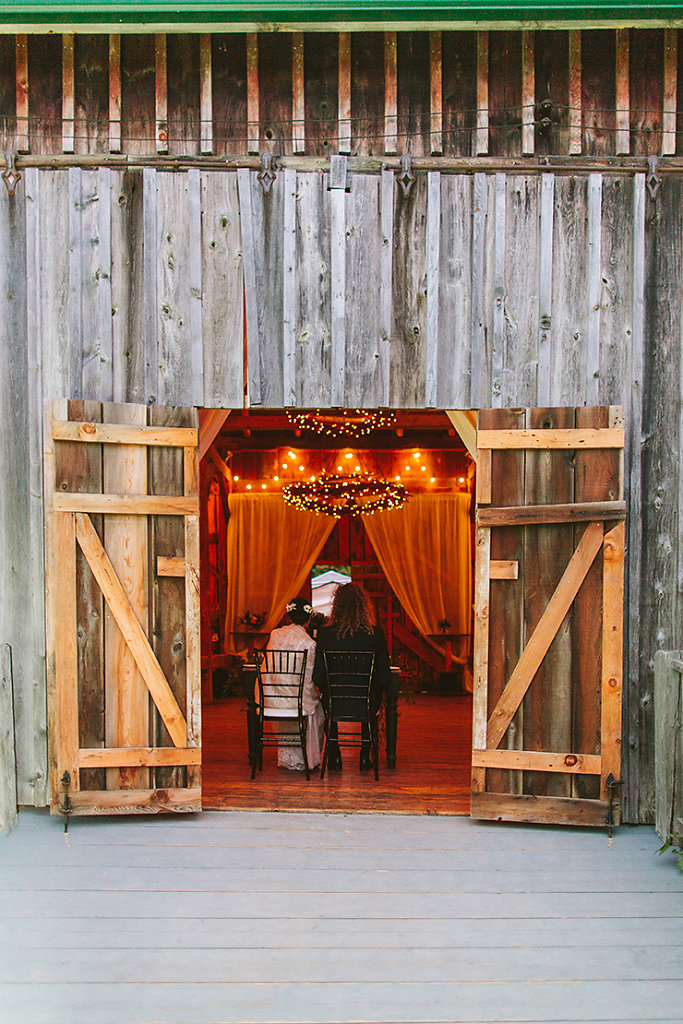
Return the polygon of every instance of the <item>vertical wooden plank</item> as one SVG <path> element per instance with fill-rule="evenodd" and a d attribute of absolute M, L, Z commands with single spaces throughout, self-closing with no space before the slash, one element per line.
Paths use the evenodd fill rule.
<path fill-rule="evenodd" d="M 494 339 L 499 329 L 502 343 L 502 352 L 499 405 L 505 407 L 534 403 L 537 398 L 539 363 L 540 256 L 541 252 L 540 231 L 541 183 L 539 175 L 509 175 L 503 185 L 507 208 L 503 223 L 496 231 L 496 261 L 500 260 L 499 249 L 503 250 L 504 263 L 502 275 L 498 272 L 494 286 Z M 504 242 L 497 241 L 503 229 L 505 233 Z M 502 190 L 498 205 L 502 205 L 504 195 Z M 503 306 L 499 308 L 499 297 L 502 293 Z M 521 252 L 525 253 L 525 259 L 518 258 Z M 500 318 L 500 327 L 497 326 L 496 316 Z M 497 391 L 492 387 L 494 399 Z"/>
<path fill-rule="evenodd" d="M 246 54 L 247 64 L 247 149 L 249 154 L 255 154 L 259 153 L 260 133 L 258 44 L 258 33 L 248 33 Z"/>
<path fill-rule="evenodd" d="M 630 150 L 630 83 L 629 60 L 629 29 L 616 29 L 616 154 L 628 154 Z"/>
<path fill-rule="evenodd" d="M 477 122 L 475 155 L 487 155 L 489 146 L 489 31 L 479 31 L 477 35 Z"/>
<path fill-rule="evenodd" d="M 523 700 L 523 750 L 570 751 L 572 736 L 572 614 L 570 610 L 558 631 Z M 535 526 L 526 530 L 524 559 L 525 637 L 531 636 L 574 552 L 573 529 L 566 524 Z M 525 504 L 535 504 L 572 502 L 574 494 L 574 452 L 527 451 L 525 462 Z M 524 792 L 536 795 L 567 796 L 571 795 L 571 777 L 558 773 L 524 772 Z M 574 409 L 527 409 L 527 427 L 533 429 L 572 428 L 575 422 Z"/>
<path fill-rule="evenodd" d="M 471 315 L 471 407 L 488 406 L 484 394 L 486 348 L 484 334 L 484 262 L 485 232 L 487 213 L 487 176 L 480 173 L 474 175 L 474 206 L 472 222 Z"/>
<path fill-rule="evenodd" d="M 161 154 L 168 152 L 169 129 L 168 122 L 168 98 L 167 91 L 168 87 L 167 68 L 167 42 L 165 33 L 155 34 L 155 99 L 156 151 Z"/>
<path fill-rule="evenodd" d="M 70 325 L 72 369 L 78 373 L 79 391 L 88 399 L 109 400 L 113 397 L 111 263 L 111 205 L 109 169 L 83 170 L 72 168 L 70 174 Z"/>
<path fill-rule="evenodd" d="M 533 155 L 535 150 L 535 36 L 533 30 L 525 30 L 522 34 L 522 155 Z"/>
<path fill-rule="evenodd" d="M 69 194 L 69 362 L 73 378 L 77 383 L 76 397 L 82 396 L 83 372 L 83 327 L 81 303 L 83 290 L 82 272 L 85 255 L 82 251 L 81 220 L 83 206 L 82 195 L 82 169 L 75 167 L 68 169 Z"/>
<path fill-rule="evenodd" d="M 470 408 L 471 341 L 472 221 L 472 177 L 468 175 L 451 175 L 441 174 L 441 223 L 438 344 L 437 407 L 449 409 Z"/>
<path fill-rule="evenodd" d="M 355 156 L 379 155 L 384 153 L 386 128 L 385 109 L 386 98 L 385 37 L 381 32 L 353 33 L 352 44 L 351 106 L 353 112 L 351 148 Z"/>
<path fill-rule="evenodd" d="M 156 56 L 155 51 L 155 36 L 151 34 L 123 34 L 120 41 L 121 91 L 121 131 L 123 152 L 127 154 L 149 154 L 152 147 L 152 137 L 156 138 L 155 129 Z"/>
<path fill-rule="evenodd" d="M 480 449 L 477 454 L 476 481 L 476 499 L 479 506 L 491 503 L 492 495 L 492 454 L 491 449 Z M 487 416 L 489 420 L 492 418 L 492 411 L 487 409 Z"/>
<path fill-rule="evenodd" d="M 200 37 L 200 154 L 211 154 L 213 150 L 213 92 L 212 69 L 212 52 L 211 33 L 202 33 Z"/>
<path fill-rule="evenodd" d="M 569 42 L 569 155 L 579 155 L 582 151 L 582 46 L 582 36 L 580 30 L 570 30 L 568 34 Z"/>
<path fill-rule="evenodd" d="M 242 407 L 243 401 L 243 338 L 244 282 L 237 175 L 203 172 L 202 177 L 201 241 L 203 373 L 204 404 L 210 408 Z"/>
<path fill-rule="evenodd" d="M 385 99 L 384 106 L 384 152 L 389 155 L 397 153 L 398 147 L 397 94 L 397 43 L 396 32 L 384 32 L 384 77 L 385 81 L 384 92 Z"/>
<path fill-rule="evenodd" d="M 506 226 L 506 175 L 498 172 L 495 176 L 495 206 L 494 210 L 495 240 L 494 272 L 493 341 L 491 357 L 491 404 L 493 408 L 499 408 L 502 402 L 504 351 L 505 302 Z"/>
<path fill-rule="evenodd" d="M 346 342 L 345 319 L 346 295 L 346 195 L 344 187 L 335 187 L 331 184 L 329 193 L 331 220 L 331 250 L 330 273 L 331 303 L 331 396 L 332 406 L 345 406 L 346 365 Z M 346 181 L 346 157 L 332 157 L 332 163 L 338 162 L 343 169 L 338 171 L 342 181 Z M 336 173 L 331 168 L 331 183 Z"/>
<path fill-rule="evenodd" d="M 339 33 L 338 42 L 339 47 L 338 80 L 338 153 L 343 154 L 351 153 L 351 34 L 347 32 Z"/>
<path fill-rule="evenodd" d="M 662 155 L 674 155 L 676 151 L 676 131 L 677 109 L 678 75 L 678 31 L 674 29 L 666 29 L 664 33 L 664 77 L 662 127 Z"/>
<path fill-rule="evenodd" d="M 284 173 L 284 219 L 283 252 L 284 259 L 283 270 L 283 374 L 284 406 L 292 406 L 296 404 L 296 328 L 297 320 L 296 297 L 296 215 L 297 171 L 288 167 Z"/>
<path fill-rule="evenodd" d="M 305 114 L 307 125 L 306 146 L 309 155 L 326 156 L 337 151 L 338 119 L 338 37 L 333 31 L 329 33 L 311 33 L 305 35 Z"/>
<path fill-rule="evenodd" d="M 628 364 L 633 328 L 632 274 L 633 258 L 633 224 L 631 218 L 624 213 L 633 209 L 634 176 L 609 175 L 604 177 L 602 186 L 601 239 L 601 299 L 600 322 L 600 355 L 598 401 L 600 405 L 623 404 L 626 390 L 629 385 L 624 371 Z"/>
<path fill-rule="evenodd" d="M 443 139 L 442 135 L 443 123 L 443 74 L 442 35 L 441 31 L 432 31 L 430 37 L 430 150 L 433 155 L 439 155 L 443 153 Z"/>
<path fill-rule="evenodd" d="M 202 383 L 201 322 L 201 264 L 198 241 L 195 246 L 197 267 L 190 267 L 190 205 L 188 201 L 188 176 L 181 174 L 158 173 L 157 178 L 157 234 L 154 253 L 157 278 L 158 370 L 158 389 L 155 393 L 157 403 L 167 405 L 191 405 L 193 386 L 199 393 Z M 195 232 L 199 232 L 199 178 L 196 170 L 191 185 L 195 210 Z M 193 300 L 191 291 L 193 284 L 198 295 Z"/>
<path fill-rule="evenodd" d="M 246 319 L 247 365 L 247 400 L 250 405 L 262 403 L 262 385 L 259 346 L 256 273 L 256 259 L 251 190 L 251 171 L 241 167 L 238 171 L 238 182 L 244 280 L 244 295 Z"/>
<path fill-rule="evenodd" d="M 345 197 L 346 270 L 346 295 L 344 329 L 346 351 L 344 364 L 345 378 L 344 402 L 351 407 L 378 407 L 382 401 L 382 388 L 379 345 L 381 332 L 382 292 L 382 279 L 381 178 L 376 175 L 356 175 L 353 180 L 352 190 Z"/>
<path fill-rule="evenodd" d="M 16 826 L 18 818 L 17 809 L 17 794 L 14 715 L 14 696 L 12 670 L 12 654 L 10 644 L 0 643 L 0 833 L 7 834 Z"/>
<path fill-rule="evenodd" d="M 473 719 L 472 744 L 474 749 L 485 749 L 487 743 L 488 697 L 489 620 L 490 606 L 490 564 L 491 530 L 487 528 L 478 528 L 476 532 L 475 548 L 474 595 L 473 676 L 473 703 L 472 707 Z M 471 781 L 472 793 L 484 792 L 486 785 L 486 770 L 481 768 L 473 768 Z"/>
<path fill-rule="evenodd" d="M 167 68 L 171 69 L 168 76 L 167 103 L 168 140 L 169 152 L 172 156 L 197 155 L 200 151 L 202 128 L 201 124 L 200 69 L 200 36 L 192 33 L 185 34 L 176 32 L 167 35 Z"/>
<path fill-rule="evenodd" d="M 539 270 L 539 306 L 537 404 L 543 407 L 550 406 L 551 380 L 551 353 L 553 337 L 552 327 L 553 271 L 553 232 L 555 175 L 549 174 L 542 174 L 541 179 L 540 245 Z"/>
<path fill-rule="evenodd" d="M 438 346 L 439 322 L 439 284 L 441 221 L 441 174 L 437 172 L 428 172 L 427 220 L 427 298 L 425 392 L 425 407 L 430 408 L 437 406 Z"/>
<path fill-rule="evenodd" d="M 149 691 L 108 607 L 105 613 L 105 667 L 106 745 L 112 747 L 150 745 Z M 148 524 L 145 517 L 137 516 L 115 515 L 106 518 L 104 528 L 104 546 L 125 593 L 138 620 L 149 636 L 148 567 Z M 147 449 L 138 445 L 105 445 L 103 453 L 103 476 L 105 493 L 148 494 Z M 107 769 L 107 789 L 146 788 L 149 783 L 149 770 L 135 768 Z M 147 421 L 147 409 L 143 406 L 105 404 L 103 408 L 103 422 L 144 426 Z"/>
<path fill-rule="evenodd" d="M 381 405 L 385 407 L 389 406 L 391 362 L 391 351 L 393 296 L 392 286 L 393 270 L 394 199 L 395 183 L 393 171 L 384 168 L 382 172 L 381 187 L 381 236 L 380 299 L 380 326 L 379 357 L 381 380 Z"/>
<path fill-rule="evenodd" d="M 16 144 L 18 152 L 29 152 L 30 148 L 29 131 L 29 91 L 28 68 L 28 38 L 26 34 L 17 34 L 16 40 Z"/>
<path fill-rule="evenodd" d="M 143 171 L 131 172 L 112 170 L 109 217 L 111 228 L 111 244 L 110 251 L 111 275 L 112 383 L 112 399 L 117 402 L 145 400 L 146 375 L 145 367 L 144 274 L 144 216 Z"/>
<path fill-rule="evenodd" d="M 601 725 L 601 799 L 608 799 L 609 791 L 605 781 L 611 773 L 617 781 L 621 778 L 621 704 L 622 682 L 623 616 L 624 551 L 625 524 L 621 522 L 605 535 L 603 550 L 603 623 L 602 646 L 602 702 Z"/>
<path fill-rule="evenodd" d="M 63 34 L 62 39 L 62 151 L 69 154 L 74 152 L 75 103 L 74 88 L 74 34 Z"/>
<path fill-rule="evenodd" d="M 430 115 L 429 34 L 425 32 L 406 31 L 397 33 L 397 63 L 398 85 L 397 89 L 398 111 L 398 137 L 401 142 L 401 151 L 410 153 L 414 158 L 428 155 L 430 151 Z"/>
<path fill-rule="evenodd" d="M 600 345 L 602 286 L 602 253 L 601 249 L 602 235 L 601 229 L 602 207 L 602 175 L 593 173 L 589 177 L 588 214 L 588 320 L 586 378 L 587 382 L 586 403 L 594 406 L 598 404 L 600 379 Z"/>
<path fill-rule="evenodd" d="M 302 32 L 292 33 L 292 152 L 297 154 L 306 152 L 305 97 L 304 56 L 304 36 Z"/>
<path fill-rule="evenodd" d="M 393 316 L 390 397 L 390 404 L 398 408 L 423 407 L 425 399 L 426 332 L 426 306 L 424 294 L 427 271 L 426 233 L 427 175 L 419 175 L 407 199 L 402 196 L 399 189 L 395 189 L 394 222 L 394 254 L 392 276 L 392 294 Z"/>
<path fill-rule="evenodd" d="M 82 352 L 70 347 L 69 245 L 70 231 L 70 211 L 69 206 L 70 174 L 68 170 L 40 171 L 40 199 L 44 211 L 50 213 L 39 217 L 40 236 L 38 257 L 39 261 L 39 274 L 35 281 L 36 301 L 42 306 L 40 322 L 41 336 L 36 340 L 38 364 L 41 369 L 46 398 L 67 395 L 81 398 L 82 378 Z M 34 283 L 29 279 L 29 288 Z"/>
<path fill-rule="evenodd" d="M 76 593 L 76 558 L 75 517 L 73 513 L 53 513 L 54 570 L 55 602 L 53 609 L 55 616 L 55 657 L 57 724 L 57 772 L 60 779 L 63 772 L 68 771 L 71 777 L 70 788 L 76 791 L 80 789 L 78 758 L 78 679 Z"/>
<path fill-rule="evenodd" d="M 260 148 L 271 152 L 276 155 L 284 155 L 292 153 L 292 104 L 293 100 L 292 85 L 292 36 L 287 33 L 266 33 L 259 33 L 258 44 L 260 76 L 263 86 L 259 93 L 260 125 Z"/>
<path fill-rule="evenodd" d="M 76 152 L 86 154 L 105 154 L 109 147 L 109 116 L 108 112 L 109 94 L 109 64 L 108 60 L 109 46 L 108 35 L 80 34 L 75 36 L 74 59 L 75 74 L 74 79 L 75 113 L 74 132 Z"/>
<path fill-rule="evenodd" d="M 145 168 L 143 172 L 143 305 L 144 363 L 145 399 L 151 403 L 157 402 L 159 387 L 159 343 L 157 330 L 157 171 L 153 168 Z"/>
<path fill-rule="evenodd" d="M 199 516 L 187 516 L 185 520 L 185 616 L 187 695 L 186 699 L 187 739 L 189 748 L 201 746 L 201 617 L 200 594 L 200 535 Z M 198 464 L 197 449 L 185 449 L 185 495 L 198 495 Z M 201 783 L 201 767 L 187 767 L 187 783 L 189 788 L 199 788 Z"/>
<path fill-rule="evenodd" d="M 330 194 L 327 188 L 329 176 L 316 173 L 299 173 L 297 179 L 298 198 L 295 207 L 296 219 L 295 237 L 297 250 L 296 279 L 297 294 L 296 299 L 297 318 L 296 333 L 296 388 L 297 404 L 304 407 L 330 406 L 331 327 L 330 246 Z"/>
<path fill-rule="evenodd" d="M 188 249 L 189 271 L 189 325 L 191 356 L 191 374 L 192 378 L 190 391 L 192 404 L 198 406 L 204 405 L 203 327 L 202 305 L 203 300 L 202 265 L 202 254 L 201 187 L 200 172 L 199 168 L 189 168 L 187 175 L 187 200 L 189 227 Z"/>
<path fill-rule="evenodd" d="M 616 32 L 610 29 L 596 29 L 582 33 L 582 69 L 583 151 L 586 156 L 612 156 L 616 151 L 617 117 L 616 77 L 614 71 L 616 64 Z"/>
<path fill-rule="evenodd" d="M 577 253 L 586 253 L 588 249 L 587 216 L 588 196 L 588 178 L 557 176 L 555 183 L 555 204 L 553 234 L 553 324 L 551 360 L 551 406 L 576 405 L 588 402 L 586 391 L 586 342 L 588 330 L 588 303 L 586 299 L 588 291 L 588 260 L 575 258 Z"/>
<path fill-rule="evenodd" d="M 476 123 L 477 97 L 477 56 L 476 33 L 458 30 L 442 32 L 442 53 L 443 139 L 444 153 L 450 156 L 471 156 L 474 151 L 474 130 Z"/>
<path fill-rule="evenodd" d="M 121 34 L 109 34 L 109 150 L 113 153 L 121 152 Z"/>
<path fill-rule="evenodd" d="M 629 69 L 630 155 L 634 157 L 658 156 L 662 153 L 665 103 L 665 34 L 663 30 L 643 29 L 634 28 L 630 33 L 628 61 Z"/>
<path fill-rule="evenodd" d="M 214 135 L 213 146 L 215 154 L 247 154 L 248 124 L 246 38 L 246 33 L 213 33 L 211 37 Z"/>

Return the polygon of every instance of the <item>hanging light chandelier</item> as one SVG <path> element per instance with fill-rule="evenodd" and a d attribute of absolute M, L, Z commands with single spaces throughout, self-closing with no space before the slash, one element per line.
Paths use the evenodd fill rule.
<path fill-rule="evenodd" d="M 314 480 L 298 482 L 284 486 L 282 490 L 284 500 L 297 509 L 319 515 L 327 515 L 340 519 L 344 517 L 356 517 L 399 508 L 408 500 L 408 492 L 402 484 L 388 481 L 363 472 L 357 472 L 352 474 L 326 474 Z"/>
<path fill-rule="evenodd" d="M 299 412 L 288 408 L 287 416 L 290 423 L 297 428 L 333 438 L 358 438 L 366 436 L 376 430 L 392 426 L 396 419 L 396 413 L 391 410 L 336 409 Z"/>

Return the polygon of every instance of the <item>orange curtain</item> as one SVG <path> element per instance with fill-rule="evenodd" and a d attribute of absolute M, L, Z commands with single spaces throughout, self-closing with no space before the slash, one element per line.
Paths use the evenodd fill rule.
<path fill-rule="evenodd" d="M 422 635 L 438 638 L 440 621 L 449 620 L 448 632 L 460 635 L 469 634 L 471 611 L 471 556 L 470 495 L 465 493 L 414 494 L 401 509 L 379 513 L 364 518 L 366 531 L 382 568 L 399 601 Z"/>
<path fill-rule="evenodd" d="M 226 653 L 241 653 L 247 650 L 251 638 L 237 622 L 245 611 L 265 615 L 265 623 L 261 631 L 270 632 L 281 619 L 287 602 L 298 594 L 335 523 L 334 518 L 300 511 L 288 506 L 280 494 L 254 495 L 241 493 L 229 495 L 229 517 L 227 529 L 227 590 Z"/>

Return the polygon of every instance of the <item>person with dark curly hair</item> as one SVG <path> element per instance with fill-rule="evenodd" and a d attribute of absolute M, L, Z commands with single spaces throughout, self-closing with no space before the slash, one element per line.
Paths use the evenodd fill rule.
<path fill-rule="evenodd" d="M 318 630 L 313 675 L 313 680 L 326 701 L 327 682 L 323 655 L 325 650 L 373 651 L 375 655 L 370 697 L 376 711 L 386 691 L 390 677 L 390 663 L 386 639 L 383 630 L 377 625 L 375 610 L 368 594 L 359 584 L 349 583 L 338 587 L 335 593 L 330 617 L 326 624 Z M 329 770 L 338 770 L 343 765 L 337 735 L 337 726 L 333 723 L 330 728 L 328 762 Z M 367 726 L 363 725 L 360 766 L 363 771 L 371 768 L 369 735 Z"/>

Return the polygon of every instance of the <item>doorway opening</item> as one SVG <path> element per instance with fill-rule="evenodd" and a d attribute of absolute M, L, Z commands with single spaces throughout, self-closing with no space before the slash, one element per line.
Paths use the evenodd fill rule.
<path fill-rule="evenodd" d="M 327 430 L 318 432 L 282 410 L 240 410 L 230 412 L 201 462 L 202 695 L 203 807 L 218 808 L 468 813 L 470 788 L 472 655 L 472 580 L 475 465 L 452 415 L 442 411 L 405 411 L 393 413 L 368 432 L 339 437 Z M 295 596 L 305 597 L 314 607 L 313 629 L 322 622 L 335 587 L 349 578 L 369 592 L 386 639 L 398 692 L 398 718 L 395 767 L 387 767 L 385 735 L 380 742 L 379 780 L 359 771 L 357 752 L 350 750 L 341 772 L 327 774 L 322 782 L 317 771 L 307 783 L 303 774 L 278 768 L 275 750 L 266 751 L 263 768 L 252 782 L 248 756 L 246 703 L 253 680 L 249 670 L 255 650 L 266 645 L 270 631 L 284 621 L 284 605 Z M 292 530 L 282 492 L 285 485 L 339 472 L 364 474 L 404 486 L 409 498 L 401 510 L 334 517 L 302 511 L 306 530 Z"/>

